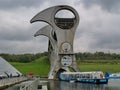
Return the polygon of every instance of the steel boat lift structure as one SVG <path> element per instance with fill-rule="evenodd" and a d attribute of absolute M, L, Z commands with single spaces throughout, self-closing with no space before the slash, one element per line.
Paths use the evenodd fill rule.
<path fill-rule="evenodd" d="M 42 11 L 32 18 L 30 22 L 33 23 L 33 22 L 42 21 L 47 23 L 48 25 L 42 28 L 36 32 L 34 36 L 36 36 L 43 35 L 48 37 L 49 39 L 48 49 L 50 62 L 51 66 L 50 71 L 48 77 L 48 79 L 55 79 L 61 72 L 66 71 L 70 71 L 69 68 L 70 67 L 74 69 L 74 71 L 80 72 L 78 65 L 77 66 L 75 55 L 73 49 L 73 44 L 75 32 L 77 27 L 79 23 L 79 16 L 76 10 L 73 8 L 69 6 L 65 5 L 57 5 L 59 6 L 54 6 L 46 9 Z M 75 17 L 71 18 L 63 18 L 55 17 L 56 13 L 62 10 L 67 10 L 73 13 Z"/>

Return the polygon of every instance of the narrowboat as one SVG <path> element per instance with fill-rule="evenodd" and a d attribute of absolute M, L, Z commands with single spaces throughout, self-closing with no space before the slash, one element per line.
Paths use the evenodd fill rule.
<path fill-rule="evenodd" d="M 68 81 L 71 82 L 71 81 L 83 83 L 88 83 L 101 84 L 107 84 L 108 82 L 108 78 L 105 78 L 103 72 L 101 71 L 94 71 L 90 72 L 64 72 L 60 73 L 60 80 Z"/>

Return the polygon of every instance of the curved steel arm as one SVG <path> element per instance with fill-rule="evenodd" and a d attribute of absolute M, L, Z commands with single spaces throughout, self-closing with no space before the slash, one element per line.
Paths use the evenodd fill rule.
<path fill-rule="evenodd" d="M 56 42 L 51 34 L 52 34 L 52 27 L 49 25 L 46 26 L 38 30 L 34 35 L 35 37 L 41 35 L 47 36 L 49 39 L 54 49 L 56 45 Z"/>
<path fill-rule="evenodd" d="M 53 27 L 55 26 L 53 26 L 55 15 L 59 10 L 68 10 L 72 12 L 73 12 L 74 16 L 75 14 L 76 22 L 76 27 L 78 25 L 79 21 L 79 16 L 76 10 L 73 8 L 69 6 L 65 5 L 58 5 L 60 6 L 56 6 L 48 8 L 42 11 L 33 17 L 30 22 L 33 23 L 33 22 L 42 21 L 46 22 L 52 26 Z"/>
<path fill-rule="evenodd" d="M 51 35 L 52 29 L 50 25 L 48 25 L 38 30 L 34 35 L 35 37 L 41 35 L 48 36 L 46 37 L 51 38 L 50 35 L 51 37 L 50 33 Z"/>

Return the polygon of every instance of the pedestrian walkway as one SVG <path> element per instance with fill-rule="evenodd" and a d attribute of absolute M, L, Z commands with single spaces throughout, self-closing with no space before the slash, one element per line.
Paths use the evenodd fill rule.
<path fill-rule="evenodd" d="M 47 90 L 47 85 L 40 85 L 40 78 L 37 78 L 33 80 L 27 84 L 25 84 L 20 86 L 20 90 Z"/>
<path fill-rule="evenodd" d="M 28 78 L 23 76 L 19 77 L 15 77 L 9 78 L 0 79 L 0 90 L 3 88 L 5 88 L 18 83 L 28 80 Z"/>

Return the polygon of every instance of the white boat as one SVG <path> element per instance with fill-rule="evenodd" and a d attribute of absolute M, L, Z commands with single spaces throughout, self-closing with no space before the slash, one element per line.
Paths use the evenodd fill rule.
<path fill-rule="evenodd" d="M 103 72 L 99 71 L 93 71 L 91 72 L 64 72 L 60 74 L 60 80 L 68 81 L 71 82 L 69 81 L 74 81 L 82 83 L 91 83 L 100 84 L 104 84 L 108 83 L 108 78 L 105 78 Z"/>
<path fill-rule="evenodd" d="M 120 79 L 120 72 L 118 73 L 108 74 L 107 77 L 109 79 Z"/>

